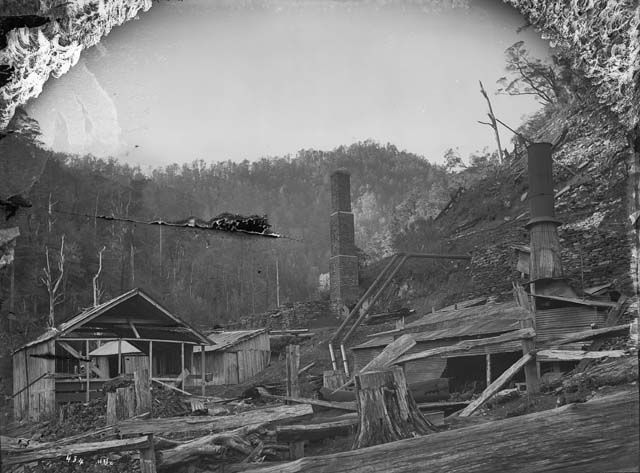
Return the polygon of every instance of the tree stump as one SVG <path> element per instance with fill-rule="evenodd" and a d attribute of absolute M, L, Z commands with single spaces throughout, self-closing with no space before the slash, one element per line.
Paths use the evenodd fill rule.
<path fill-rule="evenodd" d="M 356 395 L 359 418 L 358 430 L 352 448 L 357 449 L 423 435 L 437 431 L 436 427 L 421 414 L 412 396 L 408 390 L 404 373 L 401 367 L 394 367 L 383 371 L 372 371 L 356 375 Z"/>
<path fill-rule="evenodd" d="M 135 415 L 135 396 L 133 386 L 128 386 L 130 387 L 117 388 L 115 392 L 107 392 L 107 412 L 106 419 L 107 425 L 114 425 L 120 420 L 128 419 Z"/>
<path fill-rule="evenodd" d="M 143 369 L 134 372 L 134 382 L 136 402 L 136 416 L 151 411 L 152 399 L 150 388 L 149 370 Z"/>

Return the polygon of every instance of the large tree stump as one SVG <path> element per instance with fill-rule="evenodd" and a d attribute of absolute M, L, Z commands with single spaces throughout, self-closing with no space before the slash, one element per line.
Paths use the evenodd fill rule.
<path fill-rule="evenodd" d="M 427 434 L 437 430 L 435 426 L 422 415 L 407 387 L 406 379 L 402 368 L 394 367 L 383 371 L 372 371 L 356 375 L 357 404 L 359 419 L 358 430 L 353 445 L 353 449 L 366 447 Z"/>

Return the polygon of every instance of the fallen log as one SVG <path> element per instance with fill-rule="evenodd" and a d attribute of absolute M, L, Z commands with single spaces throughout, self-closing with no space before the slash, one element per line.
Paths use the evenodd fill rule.
<path fill-rule="evenodd" d="M 34 462 L 41 460 L 61 458 L 68 456 L 81 456 L 102 453 L 146 449 L 150 444 L 148 436 L 143 437 L 120 440 L 112 440 L 101 442 L 80 443 L 68 445 L 57 445 L 49 443 L 42 448 L 31 449 L 29 452 L 4 456 L 3 461 L 4 466 Z"/>
<path fill-rule="evenodd" d="M 472 348 L 486 346 L 535 337 L 535 331 L 529 328 L 512 331 L 498 336 L 474 340 L 465 340 L 453 345 L 435 348 L 412 354 L 403 356 L 395 360 L 393 364 L 401 364 L 410 361 L 448 354 L 465 352 Z"/>
<path fill-rule="evenodd" d="M 246 456 L 251 454 L 254 448 L 246 436 L 264 430 L 264 425 L 254 425 L 239 428 L 231 431 L 207 435 L 190 441 L 180 443 L 180 444 L 169 449 L 163 450 L 158 454 L 159 460 L 159 468 L 164 469 L 172 468 L 172 470 L 179 465 L 190 462 L 203 456 L 210 457 L 222 457 L 228 449 L 234 450 Z"/>
<path fill-rule="evenodd" d="M 495 394 L 521 369 L 529 362 L 534 359 L 534 352 L 529 352 L 522 357 L 493 382 L 481 393 L 480 397 L 474 400 L 460 412 L 459 416 L 462 417 L 470 416 L 474 412 Z"/>
<path fill-rule="evenodd" d="M 416 402 L 422 402 L 443 400 L 449 398 L 449 387 L 447 378 L 438 378 L 430 380 L 421 381 L 411 384 L 408 387 Z M 334 402 L 344 402 L 355 401 L 355 390 L 333 390 L 323 387 L 319 391 L 323 399 Z"/>
<path fill-rule="evenodd" d="M 311 405 L 304 405 L 280 406 L 242 412 L 234 415 L 226 416 L 173 417 L 143 420 L 127 420 L 116 425 L 121 435 L 144 434 L 148 433 L 159 434 L 165 432 L 177 433 L 182 432 L 200 432 L 204 431 L 217 432 L 230 431 L 245 426 L 261 424 L 271 424 L 295 422 L 309 418 L 314 414 Z"/>
<path fill-rule="evenodd" d="M 296 461 L 252 469 L 252 473 L 286 473 L 357 472 L 366 469 L 367 473 L 401 473 L 423 471 L 438 473 L 462 472 L 469 473 L 492 473 L 499 471 L 526 473 L 564 472 L 581 473 L 612 471 L 637 471 L 639 450 L 638 391 L 634 389 L 592 400 L 586 403 L 567 405 L 559 408 L 424 436 L 341 453 L 305 458 Z"/>
<path fill-rule="evenodd" d="M 345 436 L 355 433 L 359 421 L 357 413 L 345 414 L 326 422 L 311 424 L 301 424 L 277 426 L 275 432 L 277 441 L 287 442 L 300 441 L 316 441 L 339 436 Z M 432 412 L 422 412 L 425 418 L 435 425 L 444 425 L 442 411 Z"/>
<path fill-rule="evenodd" d="M 300 425 L 276 426 L 276 440 L 279 442 L 314 441 L 337 436 L 346 435 L 354 432 L 358 422 L 357 414 L 348 414 L 339 420 L 335 420 L 317 424 Z"/>

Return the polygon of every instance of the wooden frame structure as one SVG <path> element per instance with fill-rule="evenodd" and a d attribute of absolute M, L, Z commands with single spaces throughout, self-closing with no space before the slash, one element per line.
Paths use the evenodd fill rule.
<path fill-rule="evenodd" d="M 203 347 L 212 343 L 207 337 L 170 312 L 140 289 L 136 288 L 100 305 L 88 309 L 45 333 L 14 351 L 13 356 L 13 383 L 14 417 L 18 419 L 27 418 L 38 420 L 55 412 L 57 403 L 87 401 L 103 395 L 99 390 L 111 377 L 105 377 L 104 373 L 93 364 L 89 355 L 100 343 L 117 341 L 118 345 L 117 358 L 117 374 L 123 374 L 122 343 L 126 341 L 148 357 L 148 366 L 140 366 L 135 369 L 148 369 L 152 379 L 173 381 L 186 367 L 185 360 L 190 360 L 194 345 Z M 200 381 L 204 391 L 204 376 Z"/>

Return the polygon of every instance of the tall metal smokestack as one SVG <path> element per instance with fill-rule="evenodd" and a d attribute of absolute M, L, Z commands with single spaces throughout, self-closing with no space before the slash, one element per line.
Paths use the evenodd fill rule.
<path fill-rule="evenodd" d="M 350 179 L 350 174 L 342 169 L 331 174 L 331 203 L 330 226 L 331 253 L 330 264 L 330 292 L 331 306 L 337 314 L 348 315 L 348 310 L 345 311 L 345 307 L 349 307 L 356 303 L 359 295 L 358 276 L 358 261 L 355 244 L 354 216 L 351 210 Z"/>
<path fill-rule="evenodd" d="M 563 271 L 560 253 L 560 244 L 557 231 L 557 227 L 561 222 L 555 218 L 552 164 L 552 145 L 548 143 L 533 143 L 528 148 L 529 194 L 531 219 L 526 225 L 530 232 L 531 255 L 530 260 L 530 281 L 542 279 L 563 278 Z"/>

